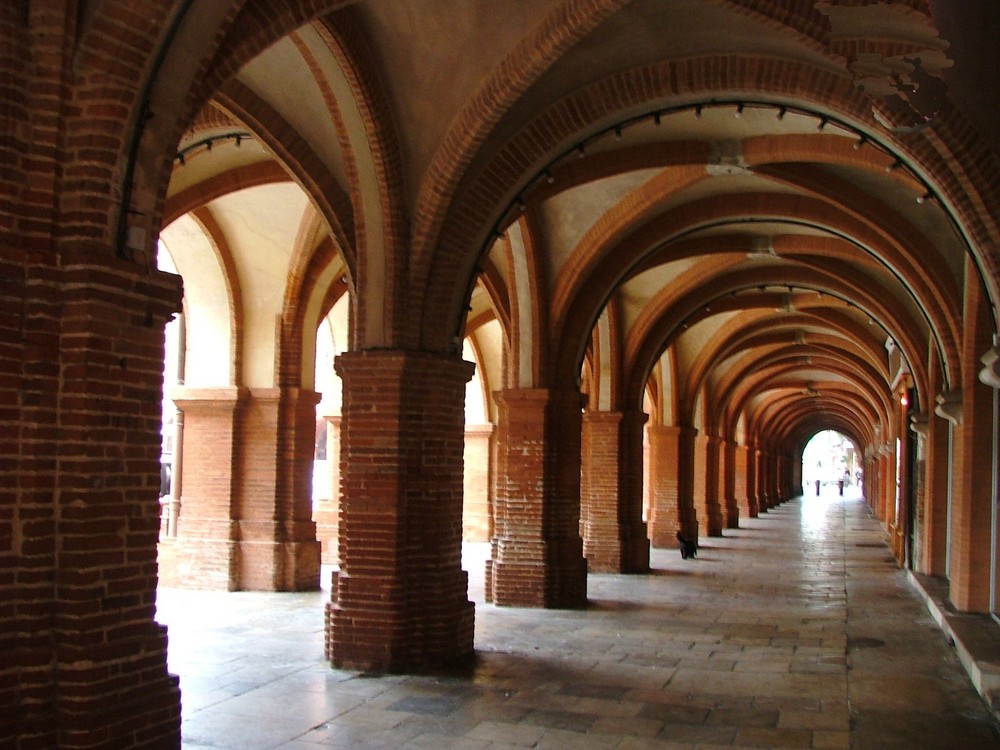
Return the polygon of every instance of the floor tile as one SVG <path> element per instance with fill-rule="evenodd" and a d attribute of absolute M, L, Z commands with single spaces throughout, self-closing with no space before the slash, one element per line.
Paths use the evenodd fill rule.
<path fill-rule="evenodd" d="M 563 750 L 735 750 L 764 747 L 821 750 L 981 750 L 1000 747 L 995 726 L 951 648 L 888 551 L 881 530 L 859 497 L 822 496 L 795 499 L 705 541 L 697 560 L 681 560 L 676 550 L 652 550 L 650 576 L 591 574 L 587 611 L 557 611 L 496 607 L 476 601 L 476 667 L 464 677 L 375 676 L 331 669 L 323 657 L 323 607 L 329 592 L 291 594 L 223 593 L 163 589 L 158 592 L 158 619 L 169 627 L 169 668 L 181 677 L 184 750 L 314 750 L 318 748 L 496 750 L 533 747 Z M 467 545 L 464 557 L 472 591 L 481 592 L 486 545 Z"/>

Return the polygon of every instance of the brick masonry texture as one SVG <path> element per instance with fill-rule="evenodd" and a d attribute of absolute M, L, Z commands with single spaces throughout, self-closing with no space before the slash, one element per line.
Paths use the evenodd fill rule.
<path fill-rule="evenodd" d="M 168 632 L 154 620 L 157 586 L 284 592 L 318 590 L 321 561 L 340 564 L 324 614 L 325 656 L 334 667 L 373 672 L 428 672 L 474 659 L 474 610 L 462 561 L 462 538 L 489 540 L 485 595 L 495 606 L 585 609 L 589 573 L 648 573 L 651 548 L 673 548 L 677 531 L 704 544 L 749 520 L 763 528 L 767 513 L 802 490 L 794 430 L 809 400 L 760 388 L 763 358 L 731 379 L 663 377 L 655 394 L 652 376 L 683 312 L 678 301 L 614 336 L 612 406 L 598 412 L 581 394 L 603 376 L 587 357 L 596 315 L 623 281 L 638 279 L 657 254 L 693 245 L 669 245 L 641 257 L 622 250 L 719 223 L 809 221 L 815 232 L 863 237 L 867 248 L 788 243 L 770 263 L 780 269 L 829 252 L 835 268 L 883 261 L 927 308 L 912 316 L 901 302 L 833 271 L 803 275 L 812 285 L 859 297 L 851 314 L 827 309 L 831 327 L 851 333 L 866 309 L 916 324 L 891 331 L 911 356 L 892 383 L 888 350 L 826 366 L 828 341 L 811 342 L 811 361 L 858 385 L 860 394 L 829 402 L 833 423 L 868 436 L 876 427 L 858 415 L 892 415 L 864 454 L 864 496 L 901 564 L 913 520 L 918 569 L 947 578 L 951 606 L 978 614 L 991 608 L 994 392 L 979 376 L 995 338 L 1000 270 L 1000 164 L 987 139 L 954 101 L 920 123 L 860 90 L 844 61 L 856 54 L 892 56 L 908 52 L 907 42 L 834 35 L 824 8 L 879 4 L 806 0 L 728 0 L 704 4 L 731 21 L 751 22 L 798 57 L 716 51 L 667 61 L 644 51 L 595 73 L 568 69 L 653 4 L 620 0 L 554 0 L 536 5 L 535 23 L 505 49 L 506 29 L 486 48 L 432 50 L 466 56 L 471 82 L 455 103 L 429 95 L 416 112 L 407 109 L 408 78 L 391 76 L 399 53 L 373 32 L 393 4 L 329 0 L 214 2 L 108 0 L 88 3 L 0 2 L 0 670 L 0 747 L 125 750 L 181 747 L 181 686 L 167 668 Z M 185 420 L 183 488 L 176 533 L 162 538 L 159 487 L 165 324 L 189 303 L 181 277 L 157 270 L 158 234 L 180 216 L 200 225 L 220 267 L 233 353 L 217 387 L 180 385 L 172 395 Z M 637 114 L 730 101 L 762 103 L 760 115 L 777 121 L 787 105 L 840 119 L 841 136 L 775 132 L 740 143 L 740 179 L 782 182 L 776 196 L 744 190 L 683 205 L 678 185 L 705 191 L 712 143 L 614 149 L 546 175 L 555 156 Z M 308 203 L 286 277 L 275 281 L 266 363 L 251 362 L 243 324 L 260 300 L 245 290 L 212 203 L 252 188 L 296 185 Z M 318 396 L 306 372 L 316 323 L 341 295 L 349 295 L 348 340 L 337 342 L 344 409 L 328 429 L 339 462 L 328 469 L 332 497 L 313 515 L 311 482 Z M 544 210 L 608 177 L 667 166 L 671 174 L 638 187 L 588 228 L 565 268 L 547 254 Z M 483 278 L 499 331 L 497 404 L 480 425 L 466 425 L 464 399 L 474 366 L 458 357 L 475 279 Z M 247 127 L 262 164 L 245 163 L 208 184 L 174 191 L 178 144 L 198 134 Z M 314 79 L 322 147 L 277 102 L 302 81 L 250 86 L 258 56 L 283 45 L 335 74 Z M 530 284 L 487 260 L 484 249 L 519 196 L 538 199 L 515 219 L 537 275 Z M 774 278 L 746 269 L 699 285 L 682 302 L 696 310 Z M 868 205 L 878 192 L 921 195 L 925 187 L 937 213 L 883 219 Z M 915 474 L 898 476 L 895 439 L 909 440 L 910 415 L 931 421 L 914 442 Z M 912 382 L 921 387 L 921 414 L 900 411 L 889 399 Z M 928 3 L 906 0 L 906 18 L 923 34 L 934 29 Z M 959 417 L 935 417 L 934 397 L 952 389 L 960 395 Z M 966 266 L 936 256 L 936 243 L 954 239 Z M 413 132 L 439 105 L 448 115 L 439 131 Z M 748 253 L 719 239 L 719 264 Z M 839 177 L 856 169 L 871 183 L 865 191 Z M 916 505 L 897 507 L 897 480 Z M 768 340 L 776 359 L 791 341 Z M 414 27 L 440 23 L 414 11 Z M 784 294 L 761 296 L 773 310 Z M 265 373 L 249 387 L 251 364 Z"/>

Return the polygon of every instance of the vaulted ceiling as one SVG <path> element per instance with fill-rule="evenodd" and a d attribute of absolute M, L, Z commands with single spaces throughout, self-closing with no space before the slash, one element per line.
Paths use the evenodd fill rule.
<path fill-rule="evenodd" d="M 912 383 L 925 412 L 959 369 L 963 298 L 970 282 L 993 292 L 992 258 L 978 239 L 991 220 L 953 202 L 946 149 L 931 153 L 940 122 L 971 128 L 984 149 L 997 139 L 986 120 L 997 97 L 988 75 L 993 48 L 979 50 L 998 23 L 984 3 L 720 0 L 564 1 L 362 0 L 327 4 L 330 12 L 288 29 L 252 56 L 209 98 L 177 148 L 162 235 L 193 296 L 228 318 L 221 330 L 257 330 L 227 353 L 233 372 L 266 385 L 282 341 L 273 339 L 273 320 L 297 305 L 307 332 L 350 284 L 356 347 L 384 345 L 392 336 L 434 349 L 457 333 L 475 340 L 488 387 L 553 387 L 582 377 L 592 408 L 625 410 L 646 403 L 656 420 L 741 435 L 765 430 L 797 443 L 821 428 L 839 429 L 870 447 L 893 412 L 893 392 Z M 232 24 L 232 41 L 248 27 Z M 215 281 L 187 282 L 192 273 Z"/>

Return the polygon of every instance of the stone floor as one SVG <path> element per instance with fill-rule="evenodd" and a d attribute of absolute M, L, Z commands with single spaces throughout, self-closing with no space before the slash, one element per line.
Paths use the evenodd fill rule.
<path fill-rule="evenodd" d="M 476 667 L 470 675 L 449 677 L 370 676 L 330 669 L 322 657 L 324 593 L 293 594 L 217 593 L 159 590 L 159 619 L 170 626 L 170 669 L 181 676 L 184 750 L 207 748 L 309 750 L 320 748 L 500 748 L 710 750 L 724 748 L 811 748 L 835 750 L 999 748 L 994 722 L 942 632 L 904 574 L 895 567 L 878 526 L 860 499 L 832 494 L 795 499 L 704 544 L 696 560 L 682 560 L 676 550 L 654 550 L 649 576 L 590 575 L 587 611 L 545 611 L 495 607 L 482 603 L 482 561 L 486 545 L 469 545 L 470 597 L 476 601 Z"/>

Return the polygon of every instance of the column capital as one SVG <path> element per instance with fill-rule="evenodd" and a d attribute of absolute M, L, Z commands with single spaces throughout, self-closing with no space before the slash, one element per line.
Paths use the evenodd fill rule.
<path fill-rule="evenodd" d="M 464 360 L 459 356 L 414 350 L 390 349 L 369 349 L 344 352 L 334 358 L 334 367 L 340 378 L 345 379 L 357 373 L 362 376 L 371 371 L 397 371 L 401 375 L 407 370 L 414 369 L 422 375 L 429 371 L 444 370 L 453 366 L 460 373 L 464 373 L 465 381 L 470 380 L 475 370 L 475 364 Z"/>
<path fill-rule="evenodd" d="M 979 380 L 983 383 L 995 389 L 1000 389 L 1000 346 L 992 346 L 980 359 L 984 366 L 979 373 Z"/>
<path fill-rule="evenodd" d="M 910 426 L 911 430 L 922 438 L 926 438 L 927 436 L 930 424 L 930 420 L 929 415 L 925 412 L 913 413 L 910 418 Z"/>
<path fill-rule="evenodd" d="M 243 388 L 235 387 L 204 387 L 200 388 L 183 385 L 176 385 L 169 389 L 167 396 L 179 410 L 184 411 L 193 408 L 220 408 L 235 409 L 237 404 L 249 395 L 249 391 Z"/>
<path fill-rule="evenodd" d="M 624 414 L 619 411 L 608 411 L 585 409 L 583 413 L 583 418 L 585 423 L 599 423 L 618 424 L 622 422 L 624 418 Z"/>
<path fill-rule="evenodd" d="M 587 402 L 587 397 L 577 389 L 522 388 L 507 388 L 493 392 L 494 399 L 498 405 L 504 404 L 525 403 L 545 404 L 551 402 L 578 404 L 582 412 Z"/>
<path fill-rule="evenodd" d="M 943 392 L 937 396 L 936 403 L 935 414 L 946 419 L 954 425 L 960 425 L 962 422 L 962 413 L 963 401 L 961 389 L 952 389 Z"/>

